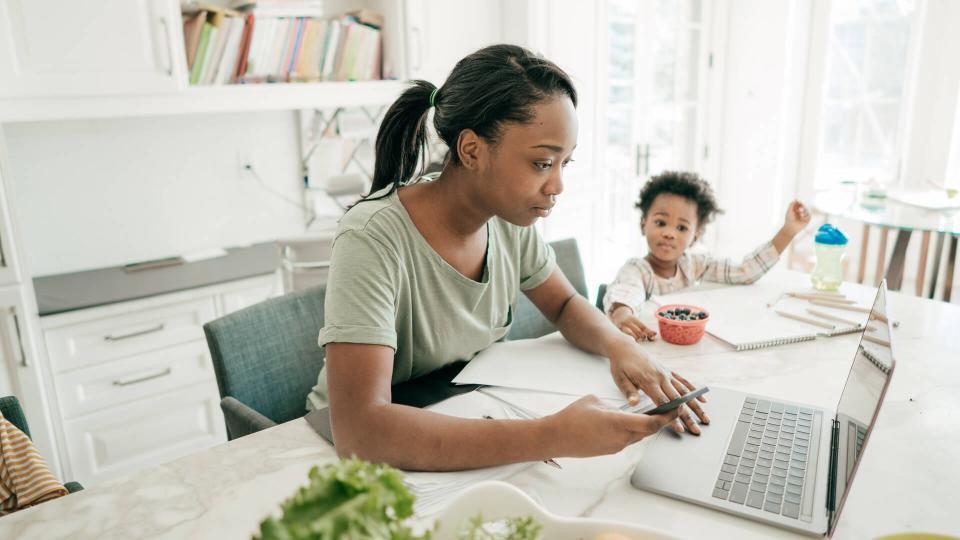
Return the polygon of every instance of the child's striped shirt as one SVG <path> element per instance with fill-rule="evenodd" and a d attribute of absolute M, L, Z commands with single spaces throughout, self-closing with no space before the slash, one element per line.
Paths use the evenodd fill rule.
<path fill-rule="evenodd" d="M 717 259 L 708 254 L 691 254 L 685 253 L 677 260 L 677 272 L 673 278 L 664 278 L 657 275 L 645 258 L 631 258 L 621 267 L 615 279 L 608 287 L 603 300 L 605 311 L 609 316 L 613 304 L 619 303 L 630 307 L 637 315 L 643 303 L 652 295 L 666 294 L 678 291 L 704 281 L 732 284 L 747 284 L 752 283 L 764 275 L 779 259 L 779 253 L 771 242 L 766 242 L 747 256 L 738 264 L 728 259 Z"/>

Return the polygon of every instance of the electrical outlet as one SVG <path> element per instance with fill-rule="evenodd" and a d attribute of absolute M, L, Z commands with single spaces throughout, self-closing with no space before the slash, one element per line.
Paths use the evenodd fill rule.
<path fill-rule="evenodd" d="M 253 151 L 247 147 L 243 149 L 238 149 L 236 153 L 236 160 L 237 171 L 240 176 L 243 177 L 253 168 L 254 164 L 253 155 Z"/>

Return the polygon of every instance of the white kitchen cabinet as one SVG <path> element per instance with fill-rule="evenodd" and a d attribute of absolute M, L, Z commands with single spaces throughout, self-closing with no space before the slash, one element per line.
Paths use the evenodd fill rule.
<path fill-rule="evenodd" d="M 15 251 L 12 240 L 13 240 L 11 221 L 8 209 L 8 203 L 4 181 L 5 157 L 5 142 L 2 130 L 0 128 L 0 286 L 18 283 L 20 279 L 18 268 L 15 259 Z"/>
<path fill-rule="evenodd" d="M 146 398 L 77 418 L 65 420 L 63 424 L 64 439 L 68 450 L 69 468 L 73 478 L 87 487 L 145 467 L 165 462 L 226 441 L 225 428 L 215 384 L 200 383 L 168 393 Z"/>
<path fill-rule="evenodd" d="M 409 79 L 423 79 L 440 86 L 460 59 L 482 47 L 501 42 L 501 3 L 489 0 L 474 1 L 464 0 L 406 0 L 407 64 Z M 464 24 L 451 24 L 451 21 L 464 21 Z"/>
<path fill-rule="evenodd" d="M 0 97 L 110 95 L 175 91 L 185 78 L 180 27 L 182 23 L 177 2 L 172 0 L 99 0 L 95 2 L 70 0 L 6 0 L 0 3 Z"/>
<path fill-rule="evenodd" d="M 23 311 L 17 289 L 12 287 L 0 288 L 0 360 L 0 396 L 18 395 L 19 384 L 17 380 L 18 370 L 28 366 L 30 361 L 25 351 L 22 327 L 23 323 Z"/>
<path fill-rule="evenodd" d="M 66 477 L 91 485 L 227 441 L 219 393 L 202 326 L 208 321 L 282 293 L 276 273 L 173 293 L 48 316 L 41 318 L 55 405 L 51 409 L 59 429 L 60 450 Z"/>

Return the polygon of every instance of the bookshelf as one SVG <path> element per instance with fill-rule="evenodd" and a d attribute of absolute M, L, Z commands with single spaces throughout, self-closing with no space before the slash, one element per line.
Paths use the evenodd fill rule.
<path fill-rule="evenodd" d="M 402 91 L 408 72 L 406 62 L 406 5 L 404 0 L 330 0 L 323 5 L 332 15 L 358 9 L 371 9 L 383 15 L 382 39 L 384 75 L 398 79 L 342 82 L 309 82 L 209 85 L 190 85 L 179 0 L 154 0 L 144 3 L 110 0 L 118 10 L 101 9 L 96 15 L 68 1 L 61 2 L 64 9 L 49 13 L 21 0 L 16 0 L 6 9 L 0 8 L 0 33 L 19 37 L 15 41 L 0 40 L 0 123 L 101 118 L 114 118 L 253 111 L 317 109 L 391 103 Z M 40 24 L 63 31 L 51 37 L 25 31 Z M 95 20 L 98 24 L 88 33 L 76 20 Z M 215 0 L 209 3 L 225 4 L 225 0 Z M 138 21 L 133 27 L 124 21 Z M 129 47 L 116 47 L 121 41 Z"/>
<path fill-rule="evenodd" d="M 35 97 L 0 100 L 0 123 L 103 118 L 117 118 L 211 113 L 311 109 L 387 104 L 396 99 L 407 85 L 402 81 L 383 80 L 379 81 L 263 84 L 188 87 L 177 91 L 152 94 L 132 94 L 101 96 L 52 97 Z"/>

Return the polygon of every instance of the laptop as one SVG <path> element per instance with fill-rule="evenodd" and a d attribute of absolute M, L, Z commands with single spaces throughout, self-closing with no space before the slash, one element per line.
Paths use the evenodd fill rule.
<path fill-rule="evenodd" d="M 650 443 L 631 478 L 632 485 L 639 489 L 669 496 L 801 533 L 832 536 L 863 451 L 868 441 L 895 367 L 890 324 L 886 314 L 886 281 L 880 285 L 854 357 L 836 411 L 831 411 L 803 404 L 713 387 L 710 394 L 712 422 L 699 437 L 683 437 L 663 429 Z"/>

